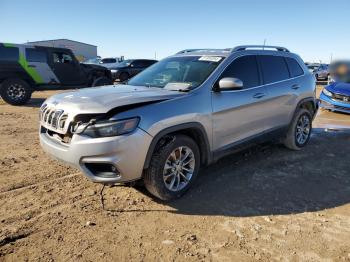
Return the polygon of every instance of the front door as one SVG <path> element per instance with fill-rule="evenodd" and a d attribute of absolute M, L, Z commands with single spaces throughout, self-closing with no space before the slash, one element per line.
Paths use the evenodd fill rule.
<path fill-rule="evenodd" d="M 84 79 L 83 73 L 80 66 L 78 61 L 67 51 L 55 50 L 51 50 L 51 61 L 50 65 L 52 68 L 55 74 L 58 78 L 62 86 L 67 86 L 71 85 L 72 86 L 81 85 L 85 83 L 87 79 Z"/>
<path fill-rule="evenodd" d="M 240 142 L 250 139 L 266 130 L 265 120 L 266 116 L 266 109 L 265 104 L 268 100 L 266 89 L 261 83 L 257 60 L 255 55 L 247 55 L 236 58 L 225 70 L 217 81 L 225 77 L 232 77 L 240 79 L 243 83 L 243 89 L 239 90 L 212 92 L 213 122 L 213 146 L 214 150 L 223 150 Z"/>

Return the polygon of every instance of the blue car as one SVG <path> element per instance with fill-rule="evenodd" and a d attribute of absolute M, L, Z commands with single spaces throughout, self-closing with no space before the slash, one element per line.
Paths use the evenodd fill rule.
<path fill-rule="evenodd" d="M 320 107 L 326 109 L 334 111 L 337 111 L 350 114 L 350 83 L 344 82 L 334 82 L 324 88 L 320 96 Z"/>

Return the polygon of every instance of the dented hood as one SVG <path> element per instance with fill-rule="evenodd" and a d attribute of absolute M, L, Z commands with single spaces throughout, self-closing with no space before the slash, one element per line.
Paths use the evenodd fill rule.
<path fill-rule="evenodd" d="M 186 95 L 186 93 L 167 90 L 161 88 L 147 87 L 142 87 L 123 85 L 112 85 L 108 86 L 82 89 L 75 91 L 58 94 L 53 96 L 46 100 L 44 104 L 46 104 L 57 109 L 61 109 L 74 115 L 81 114 L 91 114 L 106 113 L 111 110 L 120 106 L 129 105 L 140 103 L 164 100 L 166 100 L 177 97 L 182 95 Z"/>

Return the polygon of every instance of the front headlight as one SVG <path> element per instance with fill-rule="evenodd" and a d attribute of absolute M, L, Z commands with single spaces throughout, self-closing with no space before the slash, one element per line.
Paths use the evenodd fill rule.
<path fill-rule="evenodd" d="M 104 137 L 109 137 L 122 135 L 130 133 L 134 131 L 137 127 L 139 123 L 139 118 L 131 118 L 133 119 L 117 120 L 110 120 L 101 122 L 97 122 L 97 123 L 87 127 L 81 134 L 86 135 L 93 138 Z"/>
<path fill-rule="evenodd" d="M 326 96 L 331 97 L 333 96 L 333 94 L 325 88 L 324 87 L 323 92 Z"/>

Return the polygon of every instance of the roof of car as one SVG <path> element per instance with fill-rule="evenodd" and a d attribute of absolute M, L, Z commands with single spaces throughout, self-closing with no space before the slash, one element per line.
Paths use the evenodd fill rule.
<path fill-rule="evenodd" d="M 231 55 L 232 53 L 242 51 L 257 50 L 263 52 L 277 52 L 282 54 L 289 53 L 291 52 L 287 49 L 288 48 L 278 46 L 274 46 L 254 45 L 241 45 L 243 46 L 238 46 L 234 48 L 216 49 L 210 49 L 206 48 L 198 49 L 187 49 L 180 51 L 175 55 L 178 56 L 194 56 L 192 55 L 201 56 L 218 56 L 227 57 Z"/>

